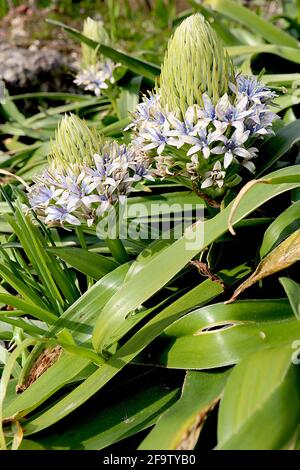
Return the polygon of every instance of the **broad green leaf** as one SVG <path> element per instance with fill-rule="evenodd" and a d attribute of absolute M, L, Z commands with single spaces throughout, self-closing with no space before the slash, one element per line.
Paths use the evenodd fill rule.
<path fill-rule="evenodd" d="M 99 390 L 126 365 L 146 346 L 161 333 L 170 324 L 196 305 L 203 305 L 218 295 L 222 290 L 221 284 L 206 280 L 164 309 L 146 325 L 141 328 L 107 363 L 103 365 L 82 384 L 82 388 L 78 387 L 52 409 L 47 412 L 32 426 L 26 430 L 31 433 L 45 428 L 51 423 L 56 422 L 83 403 L 91 396 Z M 57 390 L 61 385 L 66 383 L 66 369 L 70 375 L 75 367 L 78 374 L 82 368 L 88 366 L 87 362 L 78 366 L 78 359 L 71 358 L 68 369 L 62 361 L 63 357 L 48 370 L 6 409 L 4 411 L 6 416 L 18 414 L 24 415 L 51 395 L 51 389 Z M 116 271 L 107 276 L 112 276 Z M 68 406 L 64 406 L 67 400 Z"/>
<path fill-rule="evenodd" d="M 241 301 L 231 304 L 218 303 L 200 308 L 184 316 L 165 329 L 164 333 L 156 343 L 155 347 L 148 349 L 137 358 L 137 363 L 149 363 L 172 368 L 193 369 L 206 369 L 222 367 L 238 363 L 248 354 L 261 349 L 267 349 L 292 343 L 296 339 L 300 336 L 300 324 L 293 315 L 287 299 L 277 299 L 275 300 L 259 300 Z"/>
<path fill-rule="evenodd" d="M 0 276 L 7 281 L 9 285 L 15 289 L 19 294 L 23 296 L 25 300 L 33 304 L 42 308 L 46 308 L 46 304 L 43 301 L 39 296 L 35 290 L 28 286 L 28 283 L 25 282 L 17 275 L 3 262 L 0 265 Z"/>
<path fill-rule="evenodd" d="M 218 426 L 218 449 L 223 450 L 228 449 L 237 450 L 241 449 L 264 450 L 282 449 L 289 441 L 298 427 L 300 415 L 300 380 L 299 367 L 291 363 L 291 346 L 278 349 L 271 349 L 267 351 L 260 351 L 245 358 L 233 371 L 228 380 L 220 406 Z"/>
<path fill-rule="evenodd" d="M 288 86 L 292 86 L 299 87 L 300 81 L 300 74 L 298 73 L 289 73 L 285 74 L 267 74 L 263 75 L 262 80 L 266 83 L 271 85 Z"/>
<path fill-rule="evenodd" d="M 81 248 L 71 247 L 66 247 L 62 248 L 61 247 L 57 248 L 48 248 L 47 250 L 65 261 L 71 266 L 83 273 L 91 277 L 96 280 L 100 279 L 103 276 L 117 267 L 119 266 L 112 258 L 97 254 Z"/>
<path fill-rule="evenodd" d="M 0 113 L 3 114 L 7 121 L 15 121 L 20 124 L 23 125 L 25 120 L 25 116 L 20 112 L 15 104 L 10 100 L 9 95 L 7 90 L 5 89 L 4 91 L 5 99 L 1 101 L 0 108 Z"/>
<path fill-rule="evenodd" d="M 92 401 L 85 405 L 61 424 L 57 425 L 40 437 L 36 435 L 34 440 L 45 448 L 55 450 L 70 449 L 99 450 L 128 437 L 154 424 L 162 413 L 170 406 L 172 406 L 178 397 L 179 393 L 178 385 L 162 371 L 151 371 L 138 376 L 129 382 L 118 386 L 94 397 Z"/>
<path fill-rule="evenodd" d="M 107 301 L 120 286 L 124 279 L 129 266 L 124 265 L 103 277 L 91 288 L 63 313 L 59 320 L 50 330 L 45 339 L 55 335 L 64 327 L 72 331 L 74 339 L 78 341 L 83 341 L 90 337 L 95 316 Z M 62 355 L 58 361 L 41 376 L 26 390 L 20 395 L 16 395 L 15 400 L 9 404 L 5 412 L 8 416 L 14 415 L 18 413 L 22 415 L 35 408 L 77 375 L 90 363 L 90 360 L 67 353 Z"/>
<path fill-rule="evenodd" d="M 137 74 L 145 77 L 153 81 L 160 73 L 160 68 L 155 65 L 150 63 L 130 56 L 124 53 L 103 44 L 100 44 L 88 38 L 75 29 L 68 26 L 58 21 L 48 19 L 47 21 L 51 24 L 61 27 L 71 35 L 75 39 L 86 44 L 94 49 L 97 49 L 98 53 L 110 58 L 116 63 L 120 63 L 127 67 L 130 70 Z"/>
<path fill-rule="evenodd" d="M 264 235 L 262 243 L 260 249 L 260 257 L 263 258 L 273 249 L 289 235 L 300 227 L 300 200 L 290 206 L 277 217 L 267 229 Z"/>
<path fill-rule="evenodd" d="M 78 101 L 89 100 L 92 98 L 88 95 L 80 94 L 75 94 L 64 92 L 31 92 L 33 93 L 28 93 L 15 95 L 11 95 L 8 99 L 13 101 L 27 99 L 41 99 L 41 98 L 53 100 L 58 101 Z"/>
<path fill-rule="evenodd" d="M 205 0 L 203 5 L 208 5 L 219 12 L 244 25 L 255 33 L 263 37 L 264 39 L 273 44 L 288 46 L 292 48 L 297 48 L 298 46 L 297 40 L 292 36 L 275 26 L 270 22 L 265 20 L 260 16 L 257 15 L 247 8 L 232 0 Z"/>
<path fill-rule="evenodd" d="M 18 297 L 13 295 L 0 293 L 0 301 L 6 304 L 17 308 L 21 310 L 26 314 L 31 315 L 38 319 L 47 323 L 52 324 L 57 321 L 57 316 L 51 312 L 43 309 L 37 305 L 34 305 Z M 1 312 L 0 314 L 0 322 L 1 320 Z"/>
<path fill-rule="evenodd" d="M 300 285 L 294 281 L 288 278 L 280 278 L 281 283 L 284 288 L 289 300 L 292 309 L 297 319 L 300 320 Z"/>
<path fill-rule="evenodd" d="M 258 265 L 254 273 L 237 288 L 229 301 L 230 302 L 234 301 L 242 292 L 260 280 L 284 269 L 290 266 L 300 259 L 300 228 L 291 235 L 272 250 Z"/>
<path fill-rule="evenodd" d="M 193 450 L 197 441 L 208 414 L 218 402 L 230 372 L 229 370 L 218 372 L 208 372 L 188 371 L 185 380 L 180 399 L 159 418 L 155 426 L 140 445 L 138 450 Z"/>
<path fill-rule="evenodd" d="M 159 256 L 149 257 L 147 263 L 140 269 L 136 275 L 131 277 L 118 292 L 110 300 L 102 311 L 95 325 L 93 335 L 93 345 L 96 350 L 105 354 L 106 347 L 114 341 L 114 332 L 122 324 L 128 313 L 136 309 L 146 300 L 159 290 L 168 282 L 197 254 L 227 231 L 227 221 L 232 209 L 234 201 L 215 217 L 205 222 L 199 221 L 186 229 L 183 236 L 161 252 Z M 276 185 L 258 185 L 250 189 L 241 200 L 234 215 L 234 224 L 238 223 L 262 204 L 275 196 L 300 185 L 300 166 L 293 166 L 270 174 L 267 178 L 292 177 L 298 177 L 299 182 Z"/>
<path fill-rule="evenodd" d="M 271 111 L 277 113 L 293 106 L 299 105 L 300 101 L 300 90 L 296 90 L 296 91 L 291 90 L 291 93 L 287 93 L 274 99 L 274 106 L 270 107 Z"/>
<path fill-rule="evenodd" d="M 276 55 L 285 59 L 297 63 L 295 64 L 300 64 L 300 53 L 299 48 L 288 47 L 281 45 L 271 44 L 269 45 L 264 44 L 260 45 L 253 45 L 231 46 L 226 48 L 227 51 L 230 57 L 240 57 L 244 55 L 248 55 L 253 56 L 262 53 L 268 53 Z"/>

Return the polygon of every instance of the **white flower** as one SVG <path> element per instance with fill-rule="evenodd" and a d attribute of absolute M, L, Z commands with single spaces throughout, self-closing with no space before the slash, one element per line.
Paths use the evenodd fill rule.
<path fill-rule="evenodd" d="M 28 195 L 30 202 L 31 207 L 34 209 L 45 208 L 50 204 L 51 200 L 56 199 L 60 195 L 62 191 L 61 189 L 57 189 L 54 185 L 50 184 L 49 187 L 45 186 L 41 183 L 38 183 L 31 188 Z"/>
<path fill-rule="evenodd" d="M 274 134 L 272 127 L 273 121 L 279 119 L 278 115 L 268 110 L 268 108 L 264 106 L 258 106 L 252 114 L 246 119 L 244 123 L 245 129 L 250 131 L 250 135 L 261 136 L 270 134 Z"/>
<path fill-rule="evenodd" d="M 184 120 L 182 121 L 176 117 L 173 113 L 168 113 L 167 118 L 173 129 L 174 130 L 168 131 L 168 135 L 171 136 L 178 137 L 179 139 L 183 138 L 187 136 L 195 136 L 200 129 L 204 127 L 200 121 L 200 107 L 197 105 L 189 106 L 184 116 Z"/>
<path fill-rule="evenodd" d="M 222 146 L 218 146 L 212 149 L 212 153 L 217 154 L 224 154 L 224 168 L 226 169 L 233 162 L 234 157 L 251 158 L 253 157 L 253 151 L 246 150 L 243 144 L 246 142 L 249 136 L 249 131 L 244 132 L 238 129 L 236 129 L 231 137 L 229 138 L 222 136 L 222 138 L 224 145 Z"/>
<path fill-rule="evenodd" d="M 70 213 L 66 207 L 67 206 L 62 206 L 58 207 L 53 205 L 46 208 L 45 213 L 46 217 L 45 222 L 47 224 L 55 222 L 59 222 L 62 226 L 64 222 L 67 222 L 72 225 L 80 225 L 80 220 L 76 217 L 71 214 Z"/>
<path fill-rule="evenodd" d="M 241 131 L 243 130 L 243 122 L 246 116 L 252 115 L 252 110 L 247 109 L 247 105 L 248 101 L 247 97 L 244 97 L 240 100 L 239 100 L 235 106 L 231 103 L 229 98 L 227 94 L 224 94 L 219 100 L 217 104 L 215 109 L 216 113 L 216 119 L 214 120 L 214 124 L 216 128 L 222 131 L 229 125 L 230 125 Z"/>
<path fill-rule="evenodd" d="M 153 180 L 152 172 L 147 158 L 140 153 L 136 153 L 133 147 L 128 147 L 112 142 L 103 146 L 101 155 L 95 153 L 89 161 L 94 162 L 89 165 L 83 161 L 81 166 L 76 165 L 62 166 L 56 170 L 50 168 L 36 179 L 36 183 L 29 189 L 28 197 L 31 208 L 38 210 L 38 214 L 45 218 L 45 223 L 53 224 L 58 223 L 62 225 L 66 223 L 73 225 L 78 225 L 85 221 L 90 227 L 94 222 L 95 218 L 103 214 L 110 206 L 118 201 L 120 197 L 129 195 L 135 182 L 143 180 Z"/>
<path fill-rule="evenodd" d="M 129 126 L 134 128 L 134 136 L 132 142 L 133 147 L 140 152 L 149 153 L 149 158 L 154 158 L 157 175 L 163 177 L 173 174 L 173 169 L 175 162 L 179 170 L 185 167 L 191 180 L 200 178 L 201 158 L 209 162 L 217 154 L 220 161 L 212 171 L 217 171 L 219 164 L 225 169 L 229 167 L 232 162 L 254 172 L 255 166 L 252 161 L 257 155 L 258 150 L 252 143 L 253 137 L 259 137 L 272 133 L 273 121 L 279 117 L 270 110 L 270 104 L 276 94 L 254 77 L 238 75 L 234 84 L 230 83 L 230 90 L 218 99 L 217 103 L 213 103 L 212 98 L 206 92 L 202 96 L 202 106 L 195 104 L 187 108 L 185 114 L 180 117 L 178 109 L 168 109 L 163 107 L 159 90 L 143 99 L 134 114 L 134 122 Z M 163 156 L 167 146 L 183 149 L 185 153 L 173 150 L 175 157 L 167 157 Z M 206 185 L 216 177 L 214 173 L 202 183 Z M 218 177 L 216 185 L 221 187 L 223 179 Z M 168 148 L 166 153 L 172 153 L 172 149 Z M 192 157 L 187 164 L 186 157 Z M 225 171 L 220 170 L 219 176 Z"/>
<path fill-rule="evenodd" d="M 118 66 L 109 59 L 103 63 L 99 63 L 95 66 L 93 65 L 86 69 L 79 72 L 76 77 L 74 83 L 82 87 L 87 91 L 92 91 L 98 98 L 101 94 L 101 91 L 108 88 L 108 83 L 114 83 L 113 71 Z"/>
<path fill-rule="evenodd" d="M 141 133 L 141 136 L 147 144 L 143 147 L 145 151 L 151 150 L 155 148 L 157 148 L 157 153 L 159 156 L 163 152 L 166 145 L 169 141 L 169 139 L 167 135 L 167 129 L 168 125 L 165 126 L 164 129 L 160 129 L 155 127 L 150 124 L 145 131 L 146 132 Z"/>
<path fill-rule="evenodd" d="M 205 173 L 205 180 L 202 182 L 201 187 L 203 189 L 213 186 L 218 186 L 216 187 L 221 188 L 223 186 L 226 173 L 222 168 L 221 162 L 217 161 L 214 165 L 212 170 L 208 172 Z"/>
<path fill-rule="evenodd" d="M 251 102 L 255 104 L 266 104 L 271 103 L 273 99 L 277 96 L 275 92 L 271 91 L 270 88 L 266 87 L 264 83 L 260 82 L 256 77 L 252 76 L 241 75 L 237 75 L 236 80 L 236 84 L 230 84 L 230 88 L 236 94 L 247 98 Z"/>
<path fill-rule="evenodd" d="M 188 156 L 192 155 L 200 151 L 201 151 L 205 159 L 208 159 L 210 155 L 212 150 L 210 146 L 212 146 L 210 145 L 216 141 L 221 140 L 222 140 L 223 136 L 221 134 L 218 130 L 213 132 L 209 131 L 208 133 L 205 129 L 203 129 L 198 132 L 198 136 L 193 138 L 193 143 L 194 145 L 188 150 L 187 155 Z"/>

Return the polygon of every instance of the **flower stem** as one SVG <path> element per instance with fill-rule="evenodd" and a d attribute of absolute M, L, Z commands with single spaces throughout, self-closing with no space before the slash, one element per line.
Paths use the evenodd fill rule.
<path fill-rule="evenodd" d="M 116 239 L 112 239 L 106 238 L 106 243 L 113 257 L 117 262 L 122 264 L 130 260 L 121 240 L 117 238 Z"/>
<path fill-rule="evenodd" d="M 77 237 L 81 246 L 83 249 L 87 250 L 87 246 L 82 229 L 80 228 L 82 227 L 76 227 L 76 231 Z M 87 276 L 87 285 L 88 289 L 93 286 L 94 282 L 93 279 L 89 276 Z"/>

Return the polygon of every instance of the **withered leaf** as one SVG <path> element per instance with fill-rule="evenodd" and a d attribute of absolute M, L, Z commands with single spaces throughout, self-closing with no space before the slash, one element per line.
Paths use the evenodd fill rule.
<path fill-rule="evenodd" d="M 268 254 L 258 265 L 254 273 L 239 286 L 235 291 L 233 295 L 226 303 L 231 303 L 245 290 L 260 280 L 284 269 L 290 266 L 297 261 L 300 260 L 300 228 L 291 235 Z"/>

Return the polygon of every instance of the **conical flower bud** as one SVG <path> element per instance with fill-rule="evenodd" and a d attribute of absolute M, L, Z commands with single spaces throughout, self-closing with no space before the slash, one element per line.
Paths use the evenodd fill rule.
<path fill-rule="evenodd" d="M 203 105 L 202 94 L 207 93 L 214 105 L 220 97 L 229 90 L 229 82 L 234 80 L 234 74 L 233 65 L 226 52 L 224 52 L 222 44 L 217 35 L 201 14 L 195 14 L 184 20 L 175 32 L 174 36 L 170 39 L 162 68 L 160 83 L 160 91 L 163 106 L 167 107 L 169 111 L 175 112 L 184 115 L 188 107 L 195 104 Z"/>
<path fill-rule="evenodd" d="M 108 45 L 110 41 L 109 36 L 104 27 L 102 21 L 96 21 L 88 17 L 84 22 L 83 29 L 83 35 L 93 40 L 98 43 Z M 101 58 L 99 60 L 99 54 L 97 53 L 97 49 L 94 49 L 83 43 L 82 44 L 82 68 L 86 69 L 97 64 Z"/>
<path fill-rule="evenodd" d="M 59 169 L 66 169 L 71 166 L 76 166 L 89 165 L 93 163 L 93 155 L 99 152 L 102 146 L 102 139 L 95 129 L 91 129 L 87 126 L 86 122 L 75 115 L 70 114 L 64 117 L 59 124 L 55 136 L 55 140 L 51 142 L 50 166 L 56 170 Z"/>

